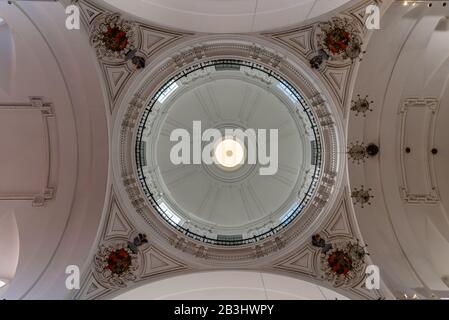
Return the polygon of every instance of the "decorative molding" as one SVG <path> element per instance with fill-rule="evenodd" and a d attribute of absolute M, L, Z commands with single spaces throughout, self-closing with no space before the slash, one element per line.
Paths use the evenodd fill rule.
<path fill-rule="evenodd" d="M 356 239 L 355 226 L 354 228 L 355 221 L 350 217 L 350 213 L 347 201 L 345 197 L 343 197 L 335 211 L 323 228 L 323 234 L 327 236 L 330 240 L 339 239 Z"/>
<path fill-rule="evenodd" d="M 279 251 L 279 241 L 275 241 L 274 237 L 269 237 L 250 247 L 241 246 L 234 248 L 232 258 L 228 249 L 199 242 L 183 234 L 160 219 L 146 197 L 138 179 L 133 158 L 135 139 L 134 133 L 138 126 L 137 119 L 141 119 L 144 108 L 144 101 L 150 101 L 153 94 L 159 90 L 161 83 L 166 83 L 172 76 L 174 71 L 217 58 L 242 59 L 248 60 L 257 57 L 257 63 L 276 70 L 280 75 L 289 79 L 291 83 L 301 89 L 305 97 L 315 97 L 315 107 L 312 112 L 314 116 L 320 119 L 319 125 L 326 144 L 325 149 L 329 151 L 323 154 L 324 172 L 320 177 L 319 187 L 310 204 L 294 222 L 295 226 L 289 229 L 287 233 L 282 235 L 282 240 L 285 246 L 292 242 L 313 224 L 318 216 L 331 205 L 331 191 L 341 176 L 336 174 L 338 161 L 338 130 L 336 126 L 336 120 L 331 115 L 336 113 L 331 110 L 332 106 L 325 101 L 329 99 L 322 94 L 320 102 L 317 97 L 319 90 L 298 67 L 290 63 L 279 54 L 275 48 L 267 47 L 254 41 L 246 42 L 241 39 L 237 41 L 228 40 L 221 37 L 217 40 L 207 40 L 199 41 L 196 47 L 189 46 L 186 50 L 178 51 L 159 63 L 160 67 L 146 74 L 145 79 L 136 91 L 134 98 L 130 100 L 122 120 L 121 137 L 120 162 L 122 182 L 128 194 L 130 202 L 136 211 L 159 236 L 162 241 L 189 254 L 194 257 L 201 258 L 206 264 L 243 262 L 265 257 Z"/>
<path fill-rule="evenodd" d="M 318 271 L 317 259 L 319 255 L 311 246 L 307 245 L 301 249 L 295 254 L 288 257 L 284 260 L 274 265 L 274 269 L 279 269 L 284 271 L 297 273 L 316 278 Z"/>
<path fill-rule="evenodd" d="M 95 19 L 102 14 L 103 14 L 104 10 L 90 2 L 91 1 L 78 0 L 74 0 L 73 3 L 78 6 L 83 17 L 88 26 L 90 26 Z"/>
<path fill-rule="evenodd" d="M 56 190 L 52 177 L 56 176 L 56 165 L 55 160 L 57 151 L 53 149 L 57 140 L 53 137 L 57 134 L 51 131 L 52 125 L 50 124 L 56 121 L 53 104 L 45 101 L 43 97 L 31 96 L 29 103 L 20 103 L 0 104 L 0 112 L 5 111 L 13 112 L 18 111 L 33 111 L 31 112 L 41 111 L 44 134 L 44 143 L 47 153 L 46 157 L 48 161 L 46 176 L 46 181 L 41 192 L 33 194 L 27 193 L 0 194 L 0 200 L 32 200 L 32 207 L 39 207 L 44 206 L 46 202 L 54 198 Z"/>
<path fill-rule="evenodd" d="M 131 238 L 134 228 L 132 223 L 128 217 L 123 211 L 115 196 L 114 195 L 111 199 L 109 206 L 109 215 L 107 221 L 105 225 L 104 231 L 102 236 L 104 240 L 108 241 L 117 238 Z"/>
<path fill-rule="evenodd" d="M 113 112 L 118 101 L 125 92 L 131 81 L 135 73 L 142 70 L 147 66 L 149 58 L 154 56 L 165 47 L 185 36 L 190 35 L 190 33 L 183 33 L 161 28 L 154 27 L 135 21 L 131 21 L 124 18 L 121 14 L 109 11 L 95 4 L 88 0 L 77 0 L 73 2 L 80 7 L 81 15 L 89 33 L 91 44 L 95 50 L 104 77 L 106 81 L 107 90 L 110 100 L 110 111 Z"/>
<path fill-rule="evenodd" d="M 167 272 L 171 272 L 179 270 L 185 270 L 185 266 L 156 248 L 150 245 L 147 249 L 142 252 L 144 257 L 143 261 L 141 278 L 144 279 L 153 277 L 157 275 L 163 274 Z"/>
<path fill-rule="evenodd" d="M 365 267 L 366 269 L 365 257 L 367 254 L 364 246 L 361 246 L 358 241 L 349 241 L 345 242 L 337 242 L 332 244 L 332 248 L 325 252 L 321 252 L 320 263 L 321 261 L 320 267 L 323 272 L 323 276 L 327 281 L 331 282 L 334 287 L 338 287 L 343 286 L 348 287 L 352 287 L 360 282 L 360 279 L 365 279 Z"/>
<path fill-rule="evenodd" d="M 119 65 L 114 64 L 102 63 L 101 68 L 106 81 L 106 84 L 109 95 L 113 101 L 117 101 L 118 97 L 122 94 L 125 87 L 129 80 L 131 79 L 133 72 L 129 67 L 129 66 L 125 64 Z"/>
<path fill-rule="evenodd" d="M 320 72 L 324 80 L 335 95 L 343 111 L 344 106 L 345 106 L 348 99 L 349 92 L 349 86 L 353 71 L 353 66 L 351 63 L 341 64 L 336 64 L 330 61 L 326 66 L 321 69 Z"/>
<path fill-rule="evenodd" d="M 126 20 L 119 14 L 115 13 L 113 14 L 104 14 L 92 21 L 90 32 L 90 40 L 93 47 L 95 48 L 98 59 L 109 61 L 124 61 L 127 53 L 137 48 L 138 43 L 137 30 L 137 25 Z"/>
<path fill-rule="evenodd" d="M 419 203 L 430 204 L 434 204 L 440 201 L 439 193 L 436 181 L 436 175 L 434 161 L 434 155 L 431 154 L 431 150 L 434 146 L 435 124 L 438 109 L 440 104 L 438 99 L 434 98 L 406 98 L 402 103 L 399 110 L 400 124 L 400 149 L 399 147 L 402 184 L 400 187 L 401 195 L 404 201 L 413 204 Z M 419 162 L 422 163 L 422 156 L 424 156 L 424 164 L 425 168 L 417 168 L 415 162 L 413 161 L 416 151 L 408 155 L 404 153 L 404 150 L 409 147 L 408 143 L 412 143 L 418 146 L 415 148 L 420 154 Z M 416 175 L 421 173 L 419 183 L 415 182 L 413 185 L 410 181 L 410 175 Z M 417 119 L 425 125 L 418 127 L 409 121 L 409 117 Z M 418 136 L 414 138 L 407 137 L 407 132 Z M 427 139 L 422 139 L 423 134 Z M 415 115 L 411 113 L 419 112 Z M 420 141 L 425 141 L 421 145 Z M 423 130 L 418 132 L 419 128 Z M 411 138 L 409 142 L 407 138 Z"/>
<path fill-rule="evenodd" d="M 270 40 L 258 43 L 257 38 L 232 40 L 221 37 L 198 38 L 195 44 L 185 42 L 184 48 L 175 53 L 163 50 L 189 34 L 170 31 L 130 21 L 135 25 L 136 35 L 135 50 L 149 62 L 143 71 L 142 82 L 128 101 L 123 100 L 131 82 L 135 79 L 136 70 L 126 56 L 98 58 L 106 82 L 111 103 L 111 113 L 120 107 L 125 108 L 121 117 L 119 179 L 128 197 L 123 203 L 130 203 L 131 212 L 124 212 L 119 201 L 113 192 L 97 254 L 103 268 L 105 252 L 127 248 L 129 240 L 138 233 L 131 217 L 146 222 L 138 228 L 149 235 L 149 243 L 137 251 L 131 276 L 121 282 L 111 281 L 102 274 L 105 268 L 95 271 L 95 262 L 91 264 L 84 282 L 76 297 L 82 299 L 94 299 L 108 297 L 135 286 L 171 275 L 208 267 L 217 268 L 230 267 L 255 270 L 264 264 L 277 270 L 302 276 L 319 281 L 325 281 L 319 277 L 321 268 L 320 251 L 304 240 L 303 235 L 316 228 L 315 223 L 323 214 L 327 214 L 322 233 L 332 244 L 354 240 L 354 228 L 344 199 L 334 212 L 329 211 L 334 204 L 333 197 L 342 175 L 338 167 L 340 134 L 338 126 L 338 113 L 330 101 L 336 101 L 337 107 L 343 108 L 348 95 L 353 69 L 352 59 L 340 60 L 326 58 L 317 73 L 338 99 L 332 99 L 321 92 L 320 86 L 312 82 L 306 72 L 280 54 L 275 44 L 279 43 L 293 52 L 300 61 L 308 63 L 317 50 L 317 24 L 265 36 Z M 323 173 L 320 179 L 320 187 L 308 210 L 289 230 L 251 246 L 228 250 L 206 245 L 197 242 L 175 231 L 157 216 L 148 205 L 137 178 L 132 157 L 134 145 L 133 137 L 145 105 L 170 75 L 195 63 L 223 56 L 251 60 L 271 68 L 284 75 L 302 89 L 312 108 L 325 137 L 326 150 Z M 85 22 L 90 30 L 95 23 L 111 13 L 97 7 L 88 1 L 79 0 Z M 283 250 L 292 247 L 299 248 L 294 253 L 284 254 Z M 362 289 L 350 287 L 359 297 Z M 279 257 L 279 262 L 273 262 L 274 257 Z M 188 256 L 189 262 L 180 262 Z M 167 58 L 162 58 L 162 53 L 166 54 Z"/>
<path fill-rule="evenodd" d="M 184 272 L 189 269 L 187 265 L 159 249 L 145 234 L 137 232 L 135 225 L 125 213 L 120 205 L 113 189 L 110 198 L 109 208 L 101 234 L 100 243 L 91 263 L 86 273 L 81 288 L 73 298 L 78 299 L 100 299 L 135 285 L 140 282 L 146 282 L 156 277 L 167 275 L 171 273 Z"/>
<path fill-rule="evenodd" d="M 380 5 L 383 0 L 367 0 L 361 1 L 345 11 L 339 13 L 328 20 L 314 23 L 309 25 L 296 27 L 275 32 L 266 32 L 261 35 L 284 46 L 301 59 L 308 62 L 313 70 L 314 68 L 335 95 L 340 107 L 344 112 L 351 92 L 351 80 L 354 72 L 355 62 L 360 61 L 361 57 L 364 53 L 363 48 L 366 37 L 368 33 L 365 25 L 366 13 L 366 7 L 371 4 Z"/>
<path fill-rule="evenodd" d="M 118 242 L 101 245 L 94 259 L 96 279 L 105 286 L 110 287 L 126 287 L 127 283 L 130 282 L 136 281 L 137 278 L 136 273 L 139 268 L 140 260 L 137 254 L 131 251 L 127 243 L 128 242 Z"/>

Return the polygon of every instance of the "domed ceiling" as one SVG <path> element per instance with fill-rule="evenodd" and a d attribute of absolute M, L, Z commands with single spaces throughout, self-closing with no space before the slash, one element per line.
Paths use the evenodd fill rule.
<path fill-rule="evenodd" d="M 314 117 L 304 99 L 284 80 L 276 76 L 270 70 L 237 60 L 215 61 L 189 68 L 189 72 L 183 71 L 160 90 L 150 102 L 141 124 L 144 129 L 138 133 L 138 168 L 144 178 L 140 180 L 152 203 L 169 222 L 196 236 L 204 237 L 213 242 L 228 245 L 254 241 L 283 228 L 299 214 L 314 194 L 321 169 L 321 143 Z M 202 141 L 200 152 L 211 146 L 212 156 L 219 159 L 213 163 L 206 163 L 205 158 L 194 163 L 193 136 L 215 128 L 222 138 L 206 139 Z M 188 152 L 186 163 L 175 163 L 172 152 L 178 143 L 177 137 L 172 135 L 180 128 L 189 134 L 188 149 L 179 151 Z M 238 164 L 223 166 L 223 162 L 229 155 L 231 164 L 235 151 L 242 151 Z M 242 148 L 235 150 L 232 141 L 241 142 Z M 233 130 L 240 130 L 242 137 L 235 136 Z M 228 151 L 226 144 L 227 140 L 231 140 Z M 224 150 L 219 143 L 224 139 Z M 221 152 L 225 153 L 221 161 Z"/>
<path fill-rule="evenodd" d="M 219 288 L 218 296 L 236 293 L 222 289 L 228 285 L 271 298 L 287 287 L 287 293 L 302 297 L 300 287 L 317 292 L 325 287 L 355 299 L 404 298 L 449 299 L 449 227 L 447 127 L 449 95 L 449 8 L 444 0 L 429 3 L 386 0 L 82 0 L 38 2 L 32 1 L 0 2 L 0 108 L 4 148 L 18 151 L 1 153 L 0 220 L 0 294 L 2 299 L 51 298 L 102 299 L 164 288 L 150 297 L 173 296 L 167 285 L 188 295 L 191 283 L 197 284 L 195 297 L 200 298 Z M 232 129 L 247 130 L 277 130 L 278 145 L 267 143 L 269 163 L 249 162 L 254 154 L 249 139 L 225 131 Z M 79 7 L 83 26 L 76 32 L 57 27 L 67 18 L 64 6 L 71 3 Z M 78 266 L 82 275 L 79 290 L 66 290 L 66 266 Z M 188 164 L 174 151 L 187 136 Z M 366 22 L 381 13 L 381 30 L 370 30 Z M 189 140 L 213 128 L 218 139 Z M 210 163 L 206 161 L 200 151 L 209 147 Z M 272 174 L 260 174 L 272 165 Z M 273 274 L 289 277 L 280 281 Z"/>
<path fill-rule="evenodd" d="M 366 8 L 360 5 L 324 24 L 313 23 L 302 28 L 262 34 L 209 34 L 178 31 L 148 24 L 129 15 L 114 12 L 89 1 L 79 1 L 107 88 L 111 117 L 111 151 L 112 183 L 108 207 L 98 244 L 80 291 L 73 296 L 82 299 L 114 297 L 130 286 L 184 273 L 228 269 L 253 270 L 289 274 L 330 287 L 340 288 L 351 296 L 379 298 L 382 292 L 363 290 L 364 270 L 369 261 L 350 210 L 351 205 L 343 187 L 345 179 L 344 108 L 351 83 L 351 75 L 362 51 L 364 30 L 361 17 Z M 251 129 L 258 133 L 267 129 L 264 139 L 272 138 L 270 130 L 278 130 L 273 136 L 277 144 L 269 142 L 264 152 L 258 152 L 255 164 L 249 161 L 254 153 L 249 139 L 227 132 L 232 129 L 246 134 Z M 217 131 L 209 139 L 195 140 L 212 128 Z M 340 258 L 349 264 L 341 268 L 335 264 Z M 269 174 L 260 173 L 271 165 L 275 170 Z M 346 37 L 342 43 L 332 43 L 335 37 Z M 271 159 L 270 163 L 260 161 L 261 154 Z M 256 151 L 263 149 L 260 141 L 256 141 Z M 203 158 L 208 153 L 212 162 Z M 185 145 L 189 152 L 184 158 Z M 123 263 L 116 260 L 125 256 Z"/>
<path fill-rule="evenodd" d="M 348 1 L 193 1 L 110 1 L 80 0 L 75 2 L 81 11 L 83 39 L 87 57 L 95 51 L 97 60 L 88 75 L 98 70 L 103 90 L 93 86 L 98 96 L 102 91 L 106 106 L 104 120 L 109 132 L 91 148 L 109 155 L 109 165 L 97 165 L 90 170 L 104 179 L 85 173 L 77 187 L 94 201 L 97 215 L 104 204 L 101 222 L 88 223 L 89 231 L 98 236 L 91 250 L 83 250 L 82 277 L 80 290 L 67 293 L 63 279 L 65 275 L 64 245 L 54 256 L 61 258 L 40 276 L 27 292 L 28 297 L 66 295 L 78 299 L 96 299 L 111 298 L 137 286 L 183 274 L 222 270 L 241 270 L 285 275 L 333 289 L 351 298 L 376 299 L 390 295 L 389 288 L 384 285 L 370 289 L 365 286 L 366 270 L 379 255 L 373 244 L 373 258 L 369 257 L 354 213 L 368 217 L 380 216 L 373 209 L 379 196 L 372 197 L 374 183 L 354 179 L 347 171 L 347 127 L 351 120 L 351 141 L 358 147 L 364 131 L 354 131 L 354 108 L 374 109 L 370 100 L 351 106 L 351 100 L 375 94 L 362 90 L 369 87 L 372 80 L 367 76 L 364 88 L 359 88 L 356 78 L 370 34 L 365 25 L 366 5 L 386 3 L 377 0 L 355 1 L 352 6 L 319 18 L 319 14 L 343 5 Z M 271 163 L 249 162 L 253 152 L 249 139 L 240 139 L 226 130 L 264 130 L 277 129 L 278 149 L 270 142 L 262 153 L 271 158 Z M 187 135 L 190 153 L 187 161 L 195 162 L 197 146 L 203 149 L 210 143 L 211 162 L 185 163 L 173 161 L 173 151 Z M 221 137 L 213 141 L 194 141 L 197 123 L 201 124 L 200 134 L 215 128 Z M 98 182 L 104 180 L 103 197 L 83 188 L 90 180 Z M 282 27 L 294 23 L 294 27 L 249 34 L 216 34 L 216 32 L 252 32 Z M 46 9 L 41 5 L 39 24 L 47 26 L 44 31 L 52 31 L 51 25 L 45 22 Z M 96 118 L 78 118 L 76 124 L 89 123 L 100 128 Z M 13 280 L 11 296 L 22 295 Z M 80 243 L 70 238 L 66 242 L 78 250 Z M 365 128 L 368 122 L 359 117 L 358 128 Z M 82 159 L 88 164 L 93 158 L 87 151 Z M 260 174 L 271 165 L 276 169 L 270 174 Z M 83 228 L 73 228 L 73 232 L 85 236 Z M 37 10 L 39 5 L 27 3 L 23 6 Z M 363 146 L 357 150 L 364 156 L 369 152 Z M 61 15 L 61 3 L 52 3 Z M 377 156 L 372 156 L 366 163 L 376 163 Z M 368 209 L 363 212 L 357 208 L 358 202 Z M 371 139 L 363 142 L 379 145 L 379 141 Z M 53 200 L 48 198 L 41 206 L 49 206 Z M 374 230 L 368 220 L 362 220 L 369 229 Z M 255 150 L 260 150 L 261 144 L 257 141 Z M 87 133 L 80 126 L 79 135 Z M 380 145 L 381 155 L 387 149 Z M 63 189 L 58 185 L 58 198 Z"/>

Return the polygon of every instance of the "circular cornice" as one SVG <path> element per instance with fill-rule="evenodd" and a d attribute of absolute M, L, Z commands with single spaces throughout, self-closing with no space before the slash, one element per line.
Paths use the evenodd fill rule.
<path fill-rule="evenodd" d="M 137 213 L 148 225 L 144 228 L 155 237 L 161 246 L 173 246 L 179 249 L 185 254 L 191 254 L 197 257 L 207 259 L 202 262 L 217 265 L 232 265 L 236 263 L 254 262 L 254 258 L 260 258 L 276 252 L 287 245 L 300 243 L 309 238 L 333 207 L 339 188 L 343 181 L 344 165 L 340 158 L 341 145 L 344 141 L 340 113 L 332 97 L 316 77 L 309 72 L 304 62 L 288 54 L 280 55 L 281 49 L 271 43 L 249 36 L 210 36 L 181 44 L 168 50 L 165 55 L 152 63 L 141 75 L 135 86 L 136 90 L 125 97 L 116 120 L 120 127 L 120 132 L 116 131 L 115 137 L 119 140 L 119 158 L 114 160 L 117 169 L 116 178 L 120 179 L 119 187 L 128 195 L 128 200 L 124 199 L 129 209 Z M 305 99 L 311 107 L 311 111 L 317 120 L 317 126 L 321 136 L 321 143 L 323 148 L 322 173 L 319 177 L 317 191 L 302 215 L 281 232 L 272 237 L 268 237 L 254 244 L 243 245 L 229 249 L 197 241 L 171 228 L 149 204 L 139 181 L 134 152 L 137 129 L 146 105 L 166 81 L 176 75 L 180 70 L 196 64 L 216 59 L 237 59 L 250 62 L 255 62 L 278 73 L 302 93 Z"/>

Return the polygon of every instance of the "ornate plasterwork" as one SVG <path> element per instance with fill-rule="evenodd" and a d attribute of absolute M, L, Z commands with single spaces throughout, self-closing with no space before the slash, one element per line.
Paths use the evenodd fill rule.
<path fill-rule="evenodd" d="M 431 151 L 435 144 L 436 119 L 440 105 L 439 99 L 435 98 L 420 98 L 412 97 L 403 100 L 400 106 L 399 112 L 400 124 L 400 140 L 399 153 L 402 182 L 400 186 L 401 195 L 404 201 L 413 204 L 419 203 L 430 204 L 434 204 L 440 201 L 439 189 L 437 183 L 434 156 Z M 409 157 L 402 151 L 409 147 L 410 140 L 414 141 L 409 137 L 417 131 L 416 125 L 410 119 L 410 117 L 420 115 L 422 121 L 425 125 L 423 130 L 419 132 L 424 138 L 419 143 L 415 142 L 416 148 L 420 152 L 418 161 L 421 162 L 425 158 L 423 169 L 424 174 L 420 176 L 419 184 L 413 184 L 410 182 L 412 175 L 416 175 L 417 162 L 409 163 L 410 159 L 415 158 L 416 150 Z"/>
<path fill-rule="evenodd" d="M 183 262 L 162 252 L 154 242 L 146 234 L 139 232 L 135 222 L 123 210 L 118 201 L 116 193 L 112 190 L 107 218 L 103 227 L 98 248 L 92 258 L 92 262 L 84 277 L 81 290 L 75 293 L 74 299 L 100 299 L 108 295 L 120 292 L 120 290 L 125 290 L 136 283 L 160 278 L 173 273 L 184 272 L 190 268 Z"/>
<path fill-rule="evenodd" d="M 294 276 L 299 276 L 321 285 L 328 285 L 339 290 L 344 294 L 349 294 L 354 295 L 353 298 L 370 299 L 381 299 L 383 296 L 379 290 L 369 290 L 365 288 L 365 280 L 366 278 L 365 269 L 371 262 L 366 250 L 366 246 L 361 245 L 356 235 L 355 228 L 356 223 L 355 219 L 351 214 L 346 198 L 342 198 L 332 215 L 317 229 L 320 231 L 311 236 L 308 241 L 304 243 L 283 258 L 274 263 L 273 267 L 268 268 L 267 270 L 281 271 Z M 339 269 L 339 266 L 335 263 L 335 259 L 340 253 L 344 253 L 342 257 L 349 257 L 351 266 L 350 270 Z M 328 261 L 331 256 L 331 262 Z"/>
<path fill-rule="evenodd" d="M 334 287 L 345 286 L 352 286 L 353 284 L 358 282 L 365 277 L 365 270 L 366 266 L 365 259 L 366 253 L 364 247 L 359 244 L 359 242 L 350 241 L 346 242 L 340 242 L 332 244 L 332 248 L 326 251 L 321 253 L 321 266 L 325 279 L 333 284 Z"/>
<path fill-rule="evenodd" d="M 24 103 L 18 103 L 0 104 L 0 114 L 3 112 L 39 112 L 42 118 L 44 148 L 45 147 L 47 155 L 48 165 L 42 169 L 46 171 L 46 180 L 42 189 L 42 190 L 36 193 L 31 193 L 26 191 L 22 192 L 6 193 L 0 193 L 0 200 L 31 200 L 32 207 L 41 207 L 54 198 L 56 191 L 56 185 L 55 180 L 57 168 L 56 158 L 57 152 L 57 146 L 54 129 L 54 125 L 56 121 L 56 117 L 53 104 L 47 101 L 42 97 L 33 96 L 29 97 L 29 101 Z"/>
<path fill-rule="evenodd" d="M 273 49 L 259 44 L 255 45 L 253 41 L 225 39 L 221 38 L 216 40 L 202 40 L 200 45 L 189 47 L 181 51 L 174 50 L 174 54 L 161 61 L 159 67 L 148 73 L 128 105 L 122 121 L 120 159 L 122 183 L 136 212 L 170 245 L 184 252 L 204 259 L 204 263 L 212 264 L 216 263 L 245 262 L 272 254 L 278 251 L 282 243 L 288 244 L 295 241 L 306 230 L 311 227 L 318 217 L 332 205 L 332 191 L 341 179 L 341 174 L 337 174 L 339 161 L 337 152 L 341 132 L 337 127 L 329 101 L 325 94 L 319 94 L 319 89 L 301 68 L 284 58 Z M 223 58 L 248 60 L 258 56 L 257 62 L 269 68 L 273 68 L 280 74 L 286 77 L 311 101 L 312 109 L 319 122 L 323 142 L 327 151 L 325 155 L 323 173 L 320 177 L 317 191 L 301 216 L 294 222 L 292 227 L 277 238 L 269 237 L 253 245 L 233 248 L 232 257 L 229 253 L 229 248 L 223 248 L 198 242 L 175 230 L 160 219 L 152 206 L 148 201 L 140 185 L 135 166 L 135 162 L 132 156 L 135 143 L 135 131 L 138 127 L 139 120 L 144 110 L 143 106 L 174 72 L 211 59 Z"/>
<path fill-rule="evenodd" d="M 311 281 L 330 287 L 336 283 L 325 277 L 321 258 L 322 248 L 314 247 L 310 240 L 310 236 L 319 232 L 329 244 L 355 242 L 358 237 L 350 205 L 344 200 L 336 202 L 341 189 L 344 166 L 341 160 L 341 149 L 342 133 L 338 109 L 344 109 L 349 96 L 353 66 L 352 61 L 326 61 L 313 78 L 304 71 L 318 50 L 317 39 L 318 23 L 274 34 L 264 34 L 260 37 L 224 36 L 196 37 L 195 41 L 189 41 L 190 34 L 171 31 L 136 23 L 138 37 L 136 44 L 137 53 L 146 58 L 146 66 L 141 75 L 142 80 L 131 94 L 125 94 L 133 81 L 136 70 L 126 57 L 113 61 L 100 57 L 99 62 L 105 78 L 112 111 L 117 111 L 117 124 L 119 146 L 115 177 L 114 186 L 123 198 L 119 201 L 113 192 L 97 249 L 84 279 L 82 288 L 75 296 L 79 299 L 94 299 L 111 297 L 131 287 L 173 275 L 187 272 L 233 268 L 281 273 Z M 231 57 L 256 61 L 279 72 L 291 81 L 303 92 L 319 122 L 326 150 L 320 187 L 308 209 L 298 221 L 283 233 L 252 245 L 230 250 L 224 250 L 197 242 L 169 228 L 147 204 L 137 179 L 133 154 L 135 132 L 145 105 L 164 81 L 181 69 L 196 63 L 219 57 Z M 105 274 L 105 258 L 116 249 L 129 249 L 127 245 L 140 231 L 149 235 L 149 243 L 140 249 L 132 261 L 129 275 L 118 282 L 108 279 L 109 273 Z M 110 13 L 85 0 L 79 2 L 88 29 Z M 363 277 L 346 283 L 345 292 L 350 292 L 351 296 L 375 299 L 379 297 L 379 292 L 363 289 Z M 359 26 L 363 26 L 363 10 L 368 1 L 343 14 L 355 21 Z M 328 86 L 324 91 L 320 81 Z M 179 45 L 173 46 L 178 39 Z"/>
<path fill-rule="evenodd" d="M 324 50 L 330 60 L 341 61 L 358 59 L 361 55 L 363 42 L 360 29 L 354 22 L 347 18 L 336 17 L 325 23 L 319 24 L 319 31 L 317 35 L 318 48 Z"/>
<path fill-rule="evenodd" d="M 90 38 L 92 45 L 96 50 L 97 58 L 115 61 L 120 61 L 125 59 L 127 53 L 135 49 L 138 41 L 137 36 L 137 26 L 134 24 L 127 21 L 118 14 L 107 14 L 98 19 L 95 20 L 91 28 L 91 36 Z"/>
<path fill-rule="evenodd" d="M 106 81 L 106 88 L 110 101 L 110 111 L 112 113 L 117 102 L 125 92 L 135 74 L 145 68 L 151 61 L 150 56 L 156 55 L 165 47 L 184 36 L 190 35 L 187 33 L 182 33 L 151 26 L 127 19 L 119 13 L 109 11 L 87 0 L 75 0 L 73 3 L 79 6 L 83 20 L 88 31 L 91 44 L 96 53 L 104 77 Z"/>
<path fill-rule="evenodd" d="M 100 282 L 113 287 L 125 287 L 127 282 L 136 281 L 136 272 L 139 266 L 137 254 L 131 251 L 128 247 L 126 242 L 118 243 L 106 245 L 101 245 L 94 259 L 96 275 Z"/>
<path fill-rule="evenodd" d="M 371 4 L 381 5 L 382 0 L 369 0 L 362 1 L 353 7 L 334 16 L 325 21 L 316 22 L 310 25 L 293 28 L 273 33 L 264 33 L 264 36 L 271 39 L 288 48 L 301 59 L 309 64 L 311 68 L 316 70 L 334 94 L 342 109 L 345 115 L 347 114 L 346 106 L 350 95 L 352 85 L 351 80 L 356 64 L 363 53 L 363 49 L 367 30 L 365 25 L 366 15 L 366 7 Z M 342 34 L 342 30 L 344 35 L 343 39 L 347 39 L 343 46 L 339 47 L 330 47 L 328 39 L 332 38 L 335 43 L 335 35 Z"/>

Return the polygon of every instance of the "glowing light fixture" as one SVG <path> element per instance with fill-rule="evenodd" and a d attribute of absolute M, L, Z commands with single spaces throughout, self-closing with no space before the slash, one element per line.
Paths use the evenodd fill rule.
<path fill-rule="evenodd" d="M 238 169 L 243 163 L 245 155 L 245 149 L 241 143 L 231 138 L 226 138 L 217 144 L 214 151 L 214 156 L 216 161 L 223 169 L 232 171 Z"/>

